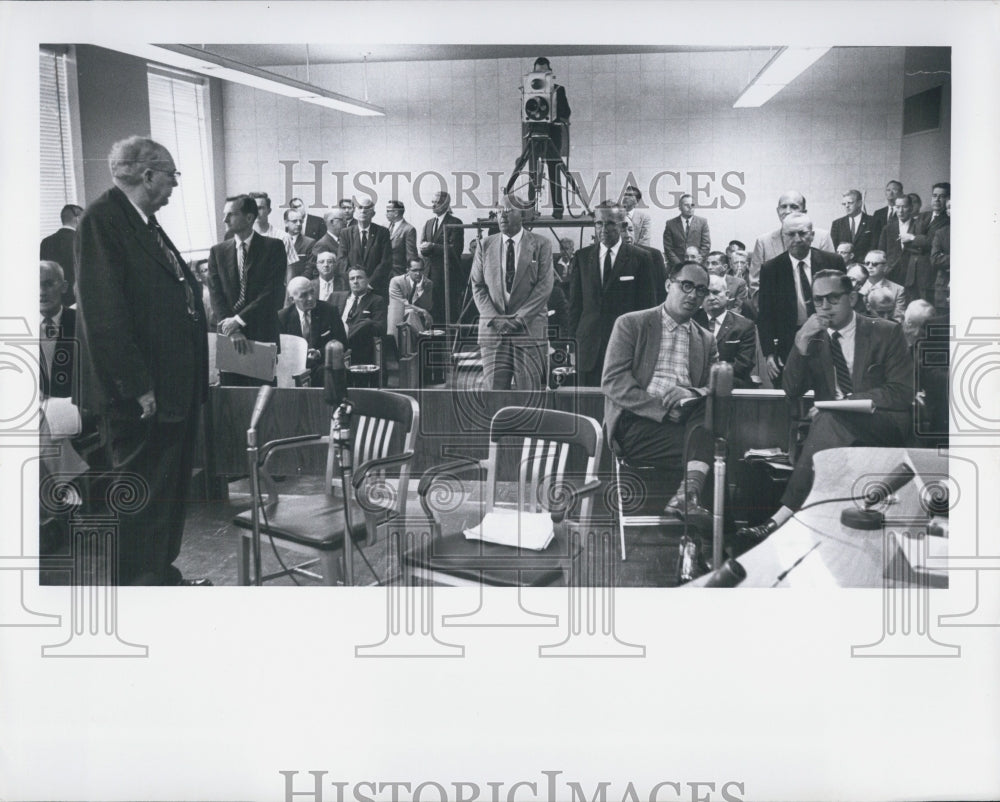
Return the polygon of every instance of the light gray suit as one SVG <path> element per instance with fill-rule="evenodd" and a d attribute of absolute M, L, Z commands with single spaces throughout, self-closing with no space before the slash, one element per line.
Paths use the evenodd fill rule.
<path fill-rule="evenodd" d="M 651 243 L 652 222 L 648 213 L 637 208 L 634 208 L 631 213 L 631 219 L 630 223 L 632 231 L 633 240 L 633 244 L 649 247 Z"/>
<path fill-rule="evenodd" d="M 547 306 L 554 282 L 551 240 L 523 230 L 509 301 L 505 300 L 503 234 L 495 234 L 488 237 L 476 252 L 470 277 L 473 295 L 479 314 L 478 341 L 481 349 L 486 387 L 494 389 L 508 389 L 513 377 L 519 389 L 541 389 L 545 380 L 545 350 L 547 346 Z M 496 330 L 497 318 L 510 317 L 518 327 L 516 333 L 500 336 Z"/>
<path fill-rule="evenodd" d="M 663 235 L 663 250 L 668 269 L 684 262 L 685 249 L 690 246 L 698 247 L 703 259 L 707 256 L 711 249 L 711 240 L 708 222 L 705 218 L 693 214 L 690 220 L 686 237 L 681 214 L 666 223 Z"/>
<path fill-rule="evenodd" d="M 398 276 L 403 274 L 407 271 L 409 262 L 420 259 L 416 244 L 416 230 L 410 223 L 404 220 L 400 220 L 391 227 L 390 239 L 392 254 L 392 276 Z"/>

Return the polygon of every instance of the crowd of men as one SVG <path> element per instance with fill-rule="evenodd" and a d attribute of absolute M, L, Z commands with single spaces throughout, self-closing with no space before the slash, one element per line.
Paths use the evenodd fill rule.
<path fill-rule="evenodd" d="M 637 186 L 597 206 L 591 243 L 575 251 L 572 239 L 555 240 L 531 230 L 534 216 L 517 197 L 504 197 L 491 224 L 494 233 L 472 240 L 466 254 L 462 220 L 452 214 L 448 192 L 436 193 L 431 215 L 418 234 L 402 203 L 391 199 L 384 210 L 387 225 L 376 223 L 372 199 L 342 200 L 319 219 L 292 197 L 282 215 L 283 231 L 271 223 L 272 199 L 256 191 L 227 198 L 222 214 L 226 237 L 191 269 L 154 218 L 180 178 L 170 154 L 158 143 L 136 136 L 116 143 L 109 158 L 114 188 L 85 210 L 70 204 L 62 212 L 63 228 L 41 242 L 43 394 L 68 394 L 73 386 L 88 387 L 83 404 L 100 418 L 114 466 L 146 476 L 153 491 L 182 502 L 162 509 L 154 505 L 133 526 L 147 528 L 119 567 L 125 582 L 171 583 L 182 580 L 169 566 L 179 547 L 178 508 L 183 521 L 181 475 L 189 474 L 196 407 L 206 384 L 205 331 L 229 339 L 239 354 L 256 342 L 279 344 L 281 333 L 307 340 L 307 369 L 320 384 L 324 347 L 339 341 L 356 365 L 375 361 L 376 342 L 393 342 L 401 325 L 418 332 L 462 317 L 466 289 L 474 305 L 485 388 L 540 390 L 547 382 L 549 342 L 561 337 L 575 342 L 576 383 L 602 389 L 606 399 L 605 424 L 619 449 L 631 459 L 678 468 L 683 443 L 690 433 L 692 405 L 684 402 L 704 395 L 710 365 L 719 359 L 732 363 L 736 387 L 782 386 L 791 397 L 814 389 L 817 398 L 874 398 L 877 412 L 861 421 L 837 413 L 817 414 L 782 510 L 744 537 L 763 538 L 801 503 L 811 481 L 811 459 L 817 449 L 850 444 L 891 444 L 905 441 L 914 394 L 910 351 L 928 321 L 947 318 L 950 269 L 950 187 L 946 182 L 933 185 L 930 210 L 915 215 L 913 199 L 897 180 L 886 184 L 886 206 L 869 215 L 862 208 L 860 191 L 843 193 L 844 216 L 815 229 L 799 191 L 784 192 L 777 201 L 778 229 L 761 234 L 752 246 L 733 239 L 723 251 L 713 246 L 708 220 L 695 214 L 690 194 L 679 199 L 679 214 L 665 223 L 661 249 L 652 247 L 652 223 Z M 707 444 L 694 438 L 682 479 L 668 512 L 700 509 L 698 494 L 708 469 Z M 78 381 L 53 381 L 55 344 L 73 337 L 83 342 Z M 253 385 L 265 380 L 223 371 L 220 381 L 232 385 Z"/>

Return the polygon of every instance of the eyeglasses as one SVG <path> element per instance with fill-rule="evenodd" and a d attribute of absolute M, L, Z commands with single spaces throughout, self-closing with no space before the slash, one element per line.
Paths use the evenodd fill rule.
<path fill-rule="evenodd" d="M 686 280 L 677 281 L 673 279 L 672 283 L 678 285 L 684 294 L 691 294 L 693 291 L 698 298 L 705 298 L 709 292 L 709 286 L 702 284 L 696 284 L 693 282 Z"/>
<path fill-rule="evenodd" d="M 826 295 L 813 295 L 812 298 L 814 305 L 818 307 L 826 305 L 833 306 L 837 305 L 847 293 L 840 292 L 838 293 L 830 293 Z"/>
<path fill-rule="evenodd" d="M 866 266 L 879 266 L 884 265 L 887 263 L 884 261 L 865 261 L 864 264 Z"/>
<path fill-rule="evenodd" d="M 160 172 L 170 176 L 177 180 L 181 179 L 181 172 L 176 170 L 166 170 L 159 168 L 155 168 L 151 167 L 146 169 L 148 169 L 154 172 Z"/>

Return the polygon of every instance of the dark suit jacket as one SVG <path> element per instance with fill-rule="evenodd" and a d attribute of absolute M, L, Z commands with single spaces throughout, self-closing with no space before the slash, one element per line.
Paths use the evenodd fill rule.
<path fill-rule="evenodd" d="M 642 246 L 637 246 L 642 248 L 650 257 L 653 270 L 652 276 L 655 289 L 655 304 L 660 304 L 666 299 L 666 287 L 667 271 L 663 253 L 657 248 Z"/>
<path fill-rule="evenodd" d="M 72 397 L 74 371 L 77 363 L 76 314 L 74 309 L 63 307 L 52 358 L 52 362 L 48 372 L 42 371 L 40 379 L 40 391 L 43 396 L 66 398 Z"/>
<path fill-rule="evenodd" d="M 285 281 L 286 285 L 292 278 L 303 275 L 311 279 L 316 277 L 315 264 L 312 253 L 317 241 L 309 236 L 300 234 L 294 242 L 296 254 L 301 258 L 297 261 L 288 263 Z"/>
<path fill-rule="evenodd" d="M 445 319 L 444 263 L 445 243 L 445 225 L 463 222 L 449 211 L 445 214 L 443 224 L 439 226 L 437 232 L 432 235 L 436 216 L 425 222 L 420 240 L 431 243 L 431 247 L 422 257 L 426 267 L 426 275 L 431 278 L 438 290 L 435 295 L 433 314 L 435 322 L 443 323 Z M 450 282 L 448 289 L 452 306 L 456 309 L 462 298 L 468 279 L 460 273 L 461 258 L 464 247 L 464 229 L 449 229 L 447 243 L 449 275 Z"/>
<path fill-rule="evenodd" d="M 570 288 L 570 336 L 577 339 L 577 368 L 580 373 L 597 370 L 601 368 L 615 321 L 623 314 L 649 308 L 656 304 L 657 295 L 652 261 L 645 249 L 621 243 L 611 274 L 601 281 L 600 246 L 596 243 L 575 252 Z"/>
<path fill-rule="evenodd" d="M 387 228 L 370 222 L 368 232 L 369 240 L 366 252 L 362 254 L 362 238 L 359 226 L 345 228 L 340 237 L 338 257 L 345 262 L 345 270 L 357 266 L 363 266 L 367 271 L 371 290 L 385 298 L 387 297 L 388 284 L 392 271 L 392 250 Z"/>
<path fill-rule="evenodd" d="M 322 386 L 323 354 L 326 344 L 332 340 L 337 340 L 347 347 L 347 335 L 343 323 L 334 306 L 318 300 L 316 305 L 310 312 L 310 335 L 307 341 L 308 349 L 314 349 L 320 352 L 320 356 L 307 361 L 307 367 L 312 370 L 312 386 Z M 278 313 L 280 333 L 302 337 L 302 333 L 300 317 L 297 307 L 293 304 Z"/>
<path fill-rule="evenodd" d="M 950 225 L 939 227 L 932 237 L 931 256 L 932 264 L 936 270 L 950 271 Z"/>
<path fill-rule="evenodd" d="M 662 422 L 667 414 L 661 398 L 647 394 L 646 389 L 654 373 L 662 337 L 661 306 L 625 314 L 615 322 L 606 355 L 601 387 L 605 397 L 604 418 L 608 432 L 613 438 L 618 419 L 627 410 L 638 416 Z M 692 322 L 689 355 L 689 372 L 693 391 L 705 395 L 711 366 L 718 358 L 715 341 L 711 334 Z"/>
<path fill-rule="evenodd" d="M 61 228 L 52 234 L 42 239 L 40 245 L 40 259 L 54 261 L 62 267 L 65 281 L 67 282 L 67 288 L 62 297 L 62 303 L 65 308 L 75 303 L 75 293 L 76 259 L 74 251 L 74 241 L 76 232 L 68 228 Z"/>
<path fill-rule="evenodd" d="M 550 338 L 566 339 L 569 335 L 569 314 L 567 297 L 559 285 L 554 283 L 547 304 L 547 313 L 549 334 Z"/>
<path fill-rule="evenodd" d="M 135 399 L 151 390 L 155 393 L 159 420 L 179 420 L 191 413 L 193 402 L 206 399 L 208 364 L 206 325 L 198 281 L 168 239 L 167 243 L 182 266 L 185 282 L 193 289 L 194 317 L 188 314 L 185 289 L 153 234 L 123 192 L 116 187 L 101 195 L 85 212 L 77 232 L 78 335 L 82 340 L 78 407 L 89 410 L 137 418 L 139 408 Z"/>
<path fill-rule="evenodd" d="M 854 390 L 851 399 L 872 399 L 878 413 L 886 414 L 888 424 L 897 427 L 899 435 L 905 436 L 911 426 L 914 383 L 912 359 L 901 326 L 891 321 L 856 315 L 855 350 L 851 377 Z M 788 357 L 782 379 L 783 389 L 789 398 L 799 398 L 810 389 L 814 391 L 816 400 L 831 400 L 835 398 L 835 372 L 830 351 L 830 339 L 825 331 L 819 333 L 810 341 L 806 357 L 793 347 Z"/>
<path fill-rule="evenodd" d="M 249 340 L 279 344 L 277 312 L 284 305 L 284 281 L 287 263 L 285 248 L 282 241 L 254 233 L 248 250 L 247 289 L 244 304 L 237 306 L 240 286 L 235 237 L 211 247 L 209 257 L 209 287 L 213 307 L 219 321 L 237 314 L 246 323 L 243 332 Z"/>
<path fill-rule="evenodd" d="M 881 234 L 887 225 L 888 221 L 889 207 L 885 206 L 872 213 L 871 218 L 871 239 L 873 248 L 877 248 Z"/>
<path fill-rule="evenodd" d="M 683 262 L 685 249 L 689 246 L 694 246 L 698 247 L 704 259 L 711 250 L 711 242 L 708 221 L 704 218 L 693 215 L 690 221 L 687 237 L 685 237 L 683 225 L 680 214 L 666 222 L 663 237 L 663 251 L 669 267 Z"/>
<path fill-rule="evenodd" d="M 757 324 L 762 352 L 765 357 L 775 353 L 774 339 L 778 339 L 777 356 L 784 361 L 793 345 L 794 336 L 797 329 L 797 300 L 791 256 L 787 251 L 764 263 L 761 268 Z M 812 276 L 821 270 L 827 269 L 846 270 L 843 261 L 838 254 L 812 249 L 810 259 Z"/>
<path fill-rule="evenodd" d="M 831 239 L 835 247 L 844 242 L 851 242 L 856 261 L 863 262 L 864 258 L 868 251 L 876 247 L 878 242 L 878 238 L 873 238 L 873 225 L 871 216 L 862 213 L 859 218 L 854 238 L 852 239 L 850 233 L 850 222 L 847 216 L 834 220 L 831 229 Z"/>
<path fill-rule="evenodd" d="M 715 336 L 719 360 L 729 362 L 733 367 L 735 389 L 752 389 L 754 385 L 751 379 L 751 374 L 756 365 L 756 328 L 752 321 L 732 311 L 728 310 L 721 326 Z M 692 319 L 709 332 L 710 328 L 708 317 L 704 309 L 699 309 Z"/>
<path fill-rule="evenodd" d="M 387 322 L 387 305 L 384 298 L 370 290 L 359 299 L 357 311 L 349 318 L 347 332 L 348 346 L 352 351 L 351 360 L 353 365 L 364 364 L 371 364 L 375 363 L 374 338 L 385 338 Z M 337 317 L 342 319 L 345 309 L 349 309 L 353 301 L 353 294 L 348 292 L 331 294 L 330 303 L 334 307 Z"/>
<path fill-rule="evenodd" d="M 930 242 L 927 235 L 928 219 L 919 214 L 912 222 L 910 233 L 914 234 L 914 239 L 904 245 L 900 241 L 900 229 L 898 217 L 893 217 L 880 235 L 879 249 L 885 251 L 887 258 L 886 278 L 906 288 L 919 287 L 933 287 L 934 273 L 930 261 Z"/>

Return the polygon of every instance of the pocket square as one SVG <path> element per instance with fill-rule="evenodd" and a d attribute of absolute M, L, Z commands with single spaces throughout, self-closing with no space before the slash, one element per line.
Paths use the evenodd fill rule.
<path fill-rule="evenodd" d="M 737 337 L 733 339 L 728 339 L 724 341 L 724 344 L 729 345 L 736 345 L 740 343 L 740 341 Z"/>
<path fill-rule="evenodd" d="M 327 331 L 322 332 L 320 336 L 323 337 L 324 337 L 330 334 L 330 330 L 325 330 Z"/>
<path fill-rule="evenodd" d="M 624 275 L 619 277 L 619 281 L 634 281 L 635 277 L 636 276 L 630 275 Z"/>

